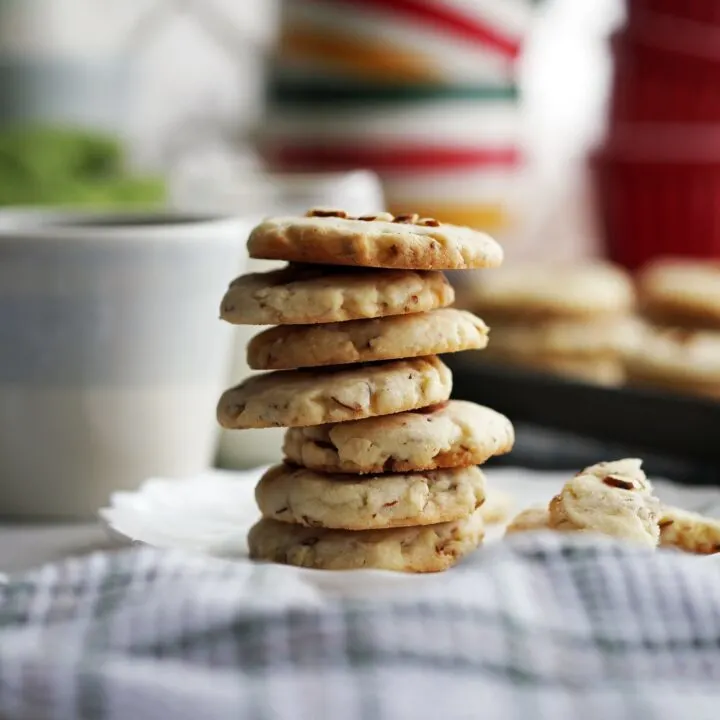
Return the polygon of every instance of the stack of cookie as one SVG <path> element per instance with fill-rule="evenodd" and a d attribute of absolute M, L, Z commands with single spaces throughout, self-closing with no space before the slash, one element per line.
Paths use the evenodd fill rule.
<path fill-rule="evenodd" d="M 310 211 L 306 217 L 269 220 L 253 230 L 248 245 L 251 257 L 290 262 L 286 269 L 241 277 L 232 283 L 222 303 L 221 317 L 234 324 L 278 325 L 257 335 L 248 346 L 248 365 L 266 371 L 225 392 L 218 406 L 218 421 L 227 429 L 288 427 L 284 443 L 285 462 L 264 474 L 255 492 L 263 518 L 252 529 L 248 538 L 252 558 L 325 569 L 370 568 L 422 572 L 445 570 L 480 544 L 484 535 L 482 508 L 486 494 L 485 479 L 477 465 L 512 448 L 513 430 L 509 420 L 491 409 L 451 400 L 452 376 L 437 354 L 483 348 L 487 344 L 488 326 L 469 313 L 447 307 L 454 301 L 454 290 L 440 271 L 499 266 L 503 250 L 488 235 L 412 216 L 373 216 L 351 218 L 341 211 Z"/>
<path fill-rule="evenodd" d="M 618 385 L 624 380 L 623 357 L 638 339 L 637 321 L 633 318 L 634 292 L 632 281 L 624 271 L 611 265 L 598 262 L 560 267 L 551 265 L 530 265 L 515 267 L 478 278 L 476 282 L 466 283 L 461 288 L 463 307 L 482 314 L 492 327 L 492 343 L 489 351 L 480 357 L 484 361 L 517 366 L 605 385 Z"/>

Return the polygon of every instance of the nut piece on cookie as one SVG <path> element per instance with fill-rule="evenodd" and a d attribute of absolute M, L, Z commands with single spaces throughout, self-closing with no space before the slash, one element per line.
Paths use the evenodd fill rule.
<path fill-rule="evenodd" d="M 256 489 L 256 500 L 264 518 L 311 527 L 353 530 L 366 530 L 425 525 L 454 521 L 467 517 L 482 505 L 485 499 L 485 478 L 480 469 L 475 467 L 439 470 L 423 473 L 404 473 L 366 476 L 327 474 L 289 465 L 279 465 L 269 470 L 261 479 Z"/>
<path fill-rule="evenodd" d="M 651 547 L 657 546 L 660 535 L 658 523 L 660 504 L 653 494 L 652 487 L 641 467 L 642 460 L 628 459 L 619 461 L 600 463 L 585 469 L 569 481 L 558 495 L 549 504 L 549 523 L 551 528 L 568 531 L 577 530 L 597 532 Z"/>
<path fill-rule="evenodd" d="M 513 426 L 507 418 L 494 410 L 465 401 L 451 401 L 446 404 L 398 414 L 345 423 L 305 428 L 292 428 L 286 432 L 283 450 L 288 461 L 317 471 L 361 474 L 388 472 L 402 472 L 481 465 L 491 457 L 509 452 L 514 444 Z"/>
<path fill-rule="evenodd" d="M 391 220 L 349 218 L 343 211 L 310 211 L 309 217 L 276 218 L 265 221 L 252 231 L 248 243 L 248 250 L 251 258 L 289 261 L 302 263 L 398 269 L 439 270 L 461 270 L 473 268 L 491 268 L 500 266 L 503 260 L 503 251 L 497 242 L 484 233 L 467 228 L 437 223 L 430 218 L 420 219 L 415 215 L 396 216 Z"/>
<path fill-rule="evenodd" d="M 489 329 L 482 320 L 465 311 L 448 308 L 430 312 L 348 322 L 271 328 L 254 337 L 249 344 L 247 352 L 248 366 L 258 370 L 277 370 L 347 364 L 416 357 L 483 349 L 487 346 Z"/>
<path fill-rule="evenodd" d="M 716 519 L 672 507 L 664 506 L 661 511 L 659 523 L 660 531 L 660 545 L 666 547 L 674 547 L 689 553 L 702 554 L 712 554 L 720 552 L 720 521 Z"/>
<path fill-rule="evenodd" d="M 227 429 L 239 429 L 281 427 L 302 427 L 349 421 L 412 410 L 448 401 L 452 388 L 452 373 L 438 358 L 432 356 L 377 364 L 328 368 L 320 372 L 306 371 L 279 371 L 256 376 L 225 392 L 219 401 L 217 415 L 220 425 Z"/>
<path fill-rule="evenodd" d="M 507 535 L 522 532 L 545 530 L 549 529 L 550 525 L 550 519 L 547 507 L 531 507 L 518 514 L 510 523 L 507 527 L 505 533 Z"/>
<path fill-rule="evenodd" d="M 360 268 L 340 268 L 324 266 L 305 266 L 291 265 L 280 270 L 245 275 L 238 278 L 229 286 L 221 305 L 221 318 L 235 325 L 288 325 L 339 322 L 423 312 L 452 305 L 455 296 L 453 288 L 442 273 L 403 270 L 391 271 L 379 271 Z"/>
<path fill-rule="evenodd" d="M 248 533 L 248 545 L 251 558 L 309 568 L 333 570 L 371 569 L 421 573 L 440 572 L 453 566 L 479 546 L 484 538 L 484 528 L 481 513 L 477 510 L 470 515 L 454 522 L 412 527 L 377 530 L 353 531 L 312 528 L 265 519 L 260 520 Z"/>

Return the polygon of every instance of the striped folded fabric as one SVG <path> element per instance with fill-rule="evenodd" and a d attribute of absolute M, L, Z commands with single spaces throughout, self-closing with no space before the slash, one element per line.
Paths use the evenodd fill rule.
<path fill-rule="evenodd" d="M 267 112 L 257 136 L 261 154 L 271 169 L 284 172 L 332 171 L 362 168 L 376 171 L 384 182 L 389 210 L 414 210 L 442 221 L 497 231 L 512 224 L 509 198 L 523 166 L 522 130 L 516 74 L 516 64 L 533 10 L 530 0 L 317 0 L 284 0 L 279 43 L 270 63 L 266 89 Z"/>
<path fill-rule="evenodd" d="M 304 63 L 317 68 L 332 66 L 350 77 L 385 82 L 407 81 L 453 83 L 460 81 L 474 82 L 499 78 L 509 81 L 513 78 L 522 40 L 523 22 L 530 16 L 528 3 L 520 0 L 484 0 L 470 11 L 471 3 L 459 3 L 454 0 L 340 0 L 284 0 L 278 55 L 289 65 Z"/>
<path fill-rule="evenodd" d="M 283 171 L 331 171 L 362 167 L 377 172 L 383 180 L 389 209 L 398 214 L 411 210 L 439 220 L 498 232 L 510 226 L 509 201 L 524 161 L 519 145 L 521 130 L 517 89 L 513 86 L 486 86 L 378 85 L 330 80 L 294 81 L 280 75 L 268 85 L 268 114 L 258 137 L 263 157 L 273 169 Z"/>

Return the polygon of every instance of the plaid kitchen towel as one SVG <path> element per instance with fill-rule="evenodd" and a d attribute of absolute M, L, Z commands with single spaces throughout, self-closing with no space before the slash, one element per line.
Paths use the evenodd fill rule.
<path fill-rule="evenodd" d="M 720 561 L 663 551 L 649 552 L 605 540 L 545 533 L 520 536 L 479 551 L 471 561 L 444 575 L 419 577 L 379 573 L 336 574 L 213 559 L 146 548 L 75 559 L 12 578 L 0 588 L 0 719 L 198 720 L 233 718 L 248 720 L 445 720 L 485 718 L 492 720 L 618 720 L 627 719 L 710 720 L 720 713 Z"/>

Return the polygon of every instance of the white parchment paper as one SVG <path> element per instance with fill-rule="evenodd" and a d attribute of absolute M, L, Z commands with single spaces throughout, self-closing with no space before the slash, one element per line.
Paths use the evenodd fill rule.
<path fill-rule="evenodd" d="M 436 586 L 439 592 L 455 570 L 437 575 L 416 576 L 374 571 L 329 572 L 255 563 L 247 557 L 246 535 L 250 527 L 259 517 L 254 498 L 254 487 L 265 467 L 245 472 L 212 471 L 190 479 L 150 479 L 136 493 L 118 493 L 112 496 L 109 506 L 100 512 L 111 533 L 127 540 L 162 548 L 188 551 L 194 554 L 231 558 L 247 566 L 253 581 L 249 586 L 266 599 L 282 588 L 283 592 L 313 602 L 337 593 L 346 596 L 358 597 L 406 591 L 412 586 L 427 592 Z M 546 504 L 568 478 L 568 473 L 550 473 L 511 468 L 486 470 L 489 487 L 500 489 L 514 497 L 516 512 L 533 505 Z M 655 480 L 656 492 L 663 502 L 720 518 L 720 488 L 694 488 L 681 486 L 665 480 Z M 489 526 L 485 545 L 500 541 L 504 532 L 503 526 Z M 459 566 L 466 570 L 483 552 L 482 547 Z"/>

